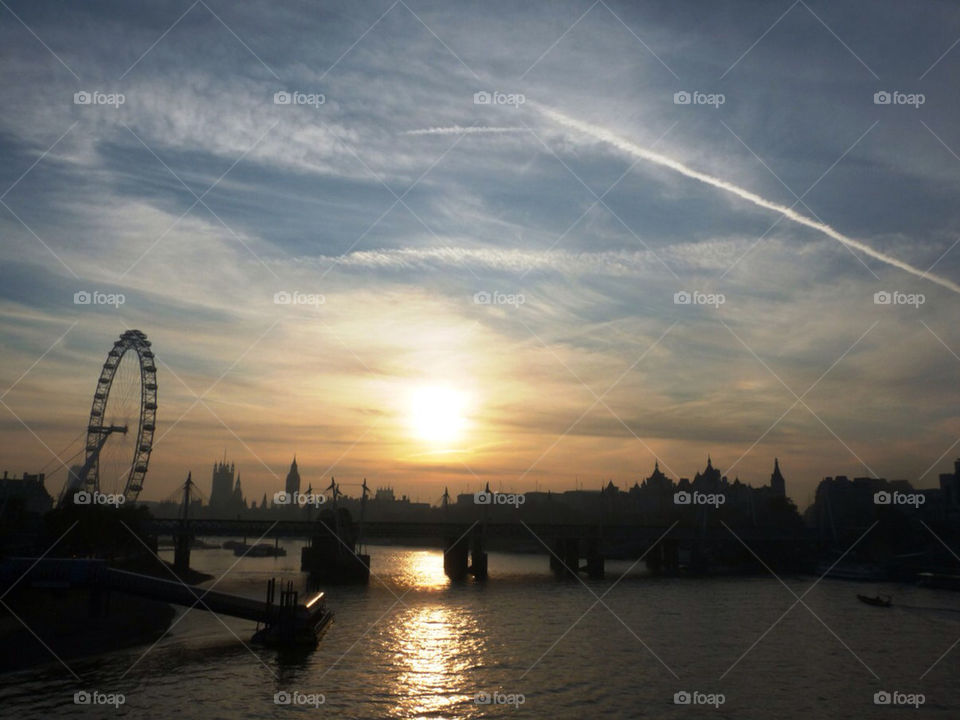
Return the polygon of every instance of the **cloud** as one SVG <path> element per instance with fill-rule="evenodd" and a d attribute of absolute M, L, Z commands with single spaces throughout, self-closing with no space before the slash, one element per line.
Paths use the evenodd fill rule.
<path fill-rule="evenodd" d="M 467 134 L 498 134 L 520 132 L 518 133 L 529 132 L 528 128 L 519 127 L 469 126 L 463 126 L 456 125 L 447 127 L 438 127 L 424 128 L 406 131 L 401 134 L 408 135 L 444 135 Z"/>
<path fill-rule="evenodd" d="M 843 244 L 860 251 L 871 257 L 921 278 L 926 279 L 960 295 L 960 285 L 950 280 L 922 270 L 899 259 L 877 250 L 862 242 L 847 236 L 828 225 L 797 212 L 790 207 L 768 200 L 737 185 L 694 169 L 669 157 L 643 148 L 597 125 L 577 120 L 551 108 L 534 103 L 529 104 L 550 119 L 566 128 L 581 132 L 631 155 L 673 170 L 681 174 L 735 195 L 759 207 L 774 211 L 795 222 L 815 230 Z"/>

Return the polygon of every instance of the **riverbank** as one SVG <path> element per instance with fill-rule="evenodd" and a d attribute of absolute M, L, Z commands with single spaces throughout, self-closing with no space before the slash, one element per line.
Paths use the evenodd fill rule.
<path fill-rule="evenodd" d="M 58 662 L 54 654 L 65 661 L 154 642 L 166 632 L 177 612 L 170 604 L 116 592 L 106 593 L 87 588 L 64 588 L 22 587 L 18 585 L 3 602 L 11 609 L 0 608 L 0 672 L 11 672 L 39 665 Z M 121 569 L 171 579 L 172 566 L 149 556 L 135 561 L 117 564 Z M 212 575 L 192 570 L 175 574 L 186 584 L 198 584 L 212 579 Z"/>

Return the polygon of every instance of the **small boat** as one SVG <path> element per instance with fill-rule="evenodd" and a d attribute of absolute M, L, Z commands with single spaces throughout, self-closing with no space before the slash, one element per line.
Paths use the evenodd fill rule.
<path fill-rule="evenodd" d="M 871 606 L 886 607 L 890 607 L 892 604 L 892 597 L 889 595 L 879 595 L 872 597 L 859 594 L 856 596 L 860 601 Z"/>

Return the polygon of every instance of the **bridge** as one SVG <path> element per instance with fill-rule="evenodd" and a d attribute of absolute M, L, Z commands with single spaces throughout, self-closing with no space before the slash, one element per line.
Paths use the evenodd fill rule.
<path fill-rule="evenodd" d="M 584 572 L 593 577 L 603 577 L 605 560 L 609 558 L 644 558 L 653 570 L 675 571 L 679 569 L 681 548 L 695 556 L 707 546 L 779 545 L 796 544 L 797 536 L 759 528 L 737 528 L 736 533 L 722 525 L 662 525 L 523 522 L 519 520 L 467 522 L 460 520 L 424 522 L 398 521 L 365 521 L 356 527 L 364 540 L 391 540 L 433 544 L 444 549 L 444 568 L 449 577 L 461 578 L 468 574 L 484 578 L 487 573 L 487 550 L 492 544 L 501 549 L 533 549 L 550 555 L 551 568 L 559 572 L 575 573 Z M 183 541 L 189 537 L 206 536 L 256 538 L 311 538 L 315 544 L 318 537 L 340 537 L 339 533 L 321 520 L 214 519 L 190 518 L 187 528 L 180 519 L 154 519 L 148 525 L 148 532 L 158 536 L 170 535 Z M 341 544 L 353 553 L 353 542 L 340 540 Z M 314 570 L 308 564 L 306 551 L 301 570 Z M 332 549 L 340 550 L 331 540 Z"/>

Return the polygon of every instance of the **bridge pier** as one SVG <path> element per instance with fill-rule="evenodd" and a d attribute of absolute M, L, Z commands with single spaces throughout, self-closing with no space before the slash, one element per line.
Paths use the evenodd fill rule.
<path fill-rule="evenodd" d="M 599 550 L 599 540 L 592 538 L 586 541 L 586 565 L 585 567 L 588 577 L 595 579 L 602 579 L 605 574 L 605 561 Z"/>
<path fill-rule="evenodd" d="M 468 573 L 469 538 L 465 535 L 444 538 L 444 553 L 443 557 L 444 573 L 452 580 L 458 581 L 464 579 Z"/>
<path fill-rule="evenodd" d="M 550 567 L 556 573 L 562 575 L 576 575 L 579 570 L 579 563 L 580 553 L 579 548 L 580 542 L 579 538 L 573 537 L 561 537 L 554 540 L 553 547 L 553 551 L 550 557 Z"/>
<path fill-rule="evenodd" d="M 469 571 L 477 579 L 483 580 L 487 578 L 488 572 L 488 555 L 485 549 L 485 541 L 483 529 L 479 527 L 475 527 L 472 534 L 471 564 Z"/>
<path fill-rule="evenodd" d="M 661 539 L 658 543 L 649 550 L 646 555 L 646 564 L 648 569 L 652 574 L 657 575 L 666 574 L 673 575 L 678 573 L 680 568 L 679 557 L 679 541 L 670 539 Z"/>
<path fill-rule="evenodd" d="M 186 531 L 181 531 L 174 535 L 174 567 L 176 571 L 188 571 L 190 568 L 190 556 L 192 539 L 192 535 Z"/>
<path fill-rule="evenodd" d="M 467 575 L 471 574 L 478 579 L 486 579 L 488 574 L 488 555 L 485 549 L 485 539 L 483 529 L 475 526 L 471 532 L 462 532 L 455 536 L 447 535 L 444 539 L 444 550 L 443 561 L 445 574 L 451 579 L 457 581 L 465 579 Z"/>
<path fill-rule="evenodd" d="M 589 577 L 599 579 L 605 576 L 605 560 L 600 551 L 599 538 L 560 537 L 554 540 L 550 557 L 550 568 L 559 575 L 570 575 L 575 576 L 581 571 L 586 572 Z M 580 562 L 581 557 L 586 558 L 586 564 L 581 567 Z"/>

